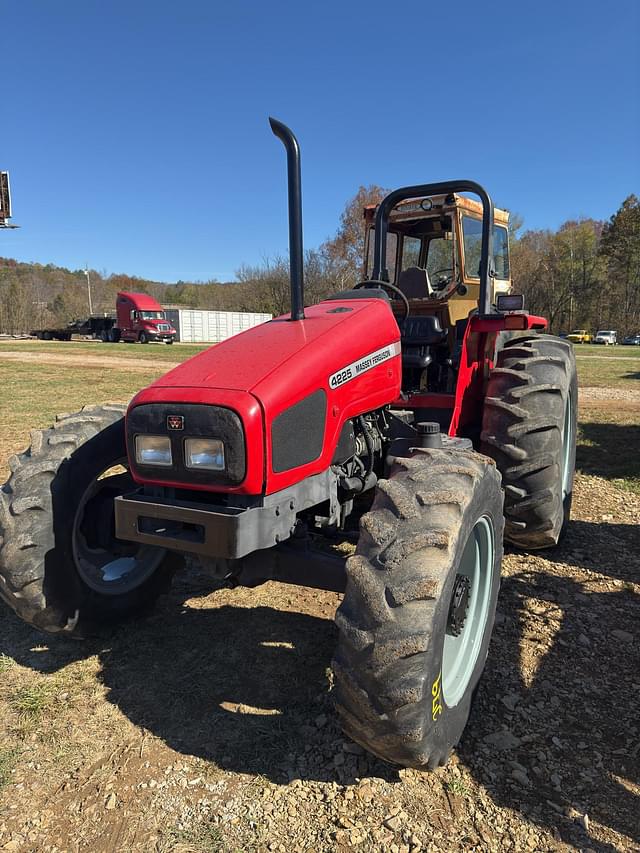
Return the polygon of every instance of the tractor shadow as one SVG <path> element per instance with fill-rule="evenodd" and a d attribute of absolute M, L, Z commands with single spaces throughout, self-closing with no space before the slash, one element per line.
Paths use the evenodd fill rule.
<path fill-rule="evenodd" d="M 572 565 L 587 571 L 607 576 L 620 584 L 637 582 L 640 577 L 640 526 L 636 524 L 593 522 L 576 520 L 569 523 L 561 545 L 544 553 L 550 560 Z"/>
<path fill-rule="evenodd" d="M 352 784 L 356 778 L 369 775 L 398 781 L 398 771 L 371 756 L 342 751 L 347 739 L 340 733 L 329 691 L 329 669 L 337 635 L 333 620 L 264 606 L 249 607 L 223 603 L 219 606 L 190 606 L 184 603 L 185 596 L 174 593 L 161 603 L 152 617 L 120 627 L 108 644 L 91 641 L 81 643 L 46 637 L 21 622 L 0 602 L 0 651 L 40 673 L 54 673 L 77 660 L 97 654 L 101 665 L 98 677 L 107 689 L 106 696 L 132 723 L 149 731 L 177 752 L 210 761 L 227 772 L 261 775 L 282 785 L 296 779 Z M 223 592 L 226 600 L 233 600 L 233 593 Z"/>
<path fill-rule="evenodd" d="M 637 699 L 640 668 L 640 599 L 628 581 L 638 579 L 638 529 L 635 525 L 635 553 L 627 544 L 618 555 L 614 548 L 621 541 L 619 529 L 633 526 L 572 522 L 562 546 L 547 552 L 549 559 L 589 567 L 570 556 L 573 537 L 587 551 L 588 534 L 596 532 L 608 556 L 596 569 L 612 578 L 611 591 L 595 592 L 569 577 L 529 570 L 503 579 L 497 621 L 486 667 L 461 747 L 461 756 L 478 781 L 487 786 L 498 805 L 519 810 L 530 820 L 552 831 L 558 841 L 603 852 L 618 849 L 595 839 L 575 819 L 581 814 L 640 843 L 640 799 L 631 789 L 640 783 Z M 484 739 L 501 730 L 508 730 L 516 739 L 511 748 L 497 749 Z M 515 778 L 525 771 L 529 785 Z M 622 558 L 626 548 L 626 558 L 635 562 L 634 570 Z"/>

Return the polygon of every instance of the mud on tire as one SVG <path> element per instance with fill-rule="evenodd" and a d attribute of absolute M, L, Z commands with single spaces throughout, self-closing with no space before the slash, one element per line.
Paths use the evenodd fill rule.
<path fill-rule="evenodd" d="M 505 539 L 518 547 L 535 550 L 556 545 L 570 513 L 574 477 L 577 411 L 577 382 L 574 352 L 570 342 L 551 336 L 535 335 L 509 340 L 498 354 L 496 366 L 490 375 L 485 403 L 481 441 L 481 451 L 494 459 L 502 475 L 505 494 Z"/>
<path fill-rule="evenodd" d="M 336 615 L 339 639 L 334 661 L 336 707 L 346 734 L 376 755 L 398 765 L 434 768 L 444 763 L 461 736 L 469 715 L 473 691 L 483 670 L 494 620 L 502 554 L 503 515 L 499 473 L 491 461 L 471 452 L 425 450 L 410 458 L 394 458 L 388 480 L 380 481 L 371 511 L 363 516 L 356 554 L 347 561 L 347 589 Z M 489 529 L 493 549 L 487 561 L 486 577 L 477 588 L 483 590 L 485 609 L 468 658 L 464 681 L 457 683 L 448 668 L 443 666 L 453 590 L 469 549 L 475 547 L 476 529 Z M 465 626 L 476 609 L 470 601 Z"/>
<path fill-rule="evenodd" d="M 10 459 L 11 476 L 0 491 L 0 596 L 24 620 L 45 631 L 83 636 L 146 607 L 169 585 L 171 575 L 179 560 L 158 550 L 137 585 L 116 576 L 116 581 L 102 589 L 99 583 L 90 583 L 78 568 L 79 554 L 110 554 L 108 547 L 113 542 L 112 498 L 133 485 L 125 468 L 117 467 L 126 462 L 124 419 L 125 405 L 86 406 L 79 413 L 59 416 L 53 428 L 32 431 L 30 447 L 23 453 Z M 82 548 L 79 544 L 79 512 L 85 501 L 92 506 L 93 514 L 82 534 Z M 116 542 L 116 560 L 132 553 L 126 544 Z M 104 475 L 111 469 L 113 475 L 107 479 Z"/>

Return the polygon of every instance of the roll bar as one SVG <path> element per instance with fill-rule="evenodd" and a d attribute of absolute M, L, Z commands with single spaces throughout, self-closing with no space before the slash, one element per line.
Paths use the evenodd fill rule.
<path fill-rule="evenodd" d="M 480 276 L 479 316 L 491 315 L 491 281 L 495 276 L 493 253 L 493 232 L 494 210 L 493 202 L 484 188 L 476 182 L 468 180 L 454 180 L 443 182 L 403 187 L 389 193 L 382 201 L 377 210 L 375 224 L 374 261 L 372 280 L 389 281 L 389 272 L 386 266 L 386 255 L 387 235 L 390 213 L 397 204 L 405 199 L 437 195 L 447 195 L 458 192 L 472 192 L 481 199 L 483 207 Z"/>
<path fill-rule="evenodd" d="M 273 132 L 282 141 L 287 153 L 288 190 L 289 241 L 291 302 L 291 320 L 301 320 L 305 318 L 304 309 L 304 274 L 301 181 L 300 150 L 298 142 L 292 131 L 286 125 L 270 116 L 269 123 Z"/>

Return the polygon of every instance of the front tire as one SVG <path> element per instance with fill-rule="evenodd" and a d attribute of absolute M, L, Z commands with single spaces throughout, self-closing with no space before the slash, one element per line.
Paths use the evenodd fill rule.
<path fill-rule="evenodd" d="M 113 497 L 134 488 L 127 469 L 124 424 L 124 405 L 87 406 L 77 414 L 62 416 L 52 429 L 33 431 L 30 449 L 9 460 L 12 475 L 0 492 L 0 595 L 24 620 L 45 631 L 83 636 L 144 609 L 169 586 L 172 574 L 180 559 L 160 549 L 144 548 L 114 539 Z"/>
<path fill-rule="evenodd" d="M 139 343 L 142 344 L 146 344 L 150 341 L 147 335 L 144 331 L 139 333 Z"/>
<path fill-rule="evenodd" d="M 575 468 L 578 390 L 575 357 L 571 345 L 562 339 L 545 335 L 535 335 L 509 341 L 498 355 L 496 368 L 490 374 L 484 408 L 481 451 L 494 459 L 502 475 L 505 494 L 505 539 L 520 548 L 535 550 L 557 545 L 570 514 Z"/>
<path fill-rule="evenodd" d="M 371 511 L 362 518 L 357 554 L 347 561 L 348 588 L 335 617 L 340 635 L 334 661 L 336 707 L 346 734 L 374 754 L 394 764 L 432 769 L 445 763 L 461 736 L 468 718 L 473 694 L 484 667 L 495 614 L 502 554 L 503 515 L 499 473 L 490 461 L 472 452 L 428 450 L 409 458 L 395 458 L 389 479 L 380 481 Z"/>

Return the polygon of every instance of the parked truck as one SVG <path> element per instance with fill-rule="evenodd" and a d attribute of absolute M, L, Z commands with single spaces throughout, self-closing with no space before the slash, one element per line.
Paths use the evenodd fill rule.
<path fill-rule="evenodd" d="M 153 297 L 145 293 L 118 291 L 116 303 L 117 324 L 113 329 L 109 337 L 110 342 L 124 341 L 128 343 L 137 342 L 145 344 L 151 341 L 162 341 L 169 344 L 174 342 L 177 332 L 168 320 L 162 307 Z"/>
<path fill-rule="evenodd" d="M 116 306 L 116 315 L 94 315 L 84 320 L 76 320 L 61 328 L 49 327 L 30 331 L 31 335 L 41 340 L 51 340 L 70 341 L 73 335 L 89 336 L 107 342 L 117 343 L 118 341 L 147 343 L 154 341 L 162 341 L 172 345 L 176 337 L 176 330 L 167 318 L 161 305 L 150 295 L 143 293 L 122 291 L 117 293 Z"/>

